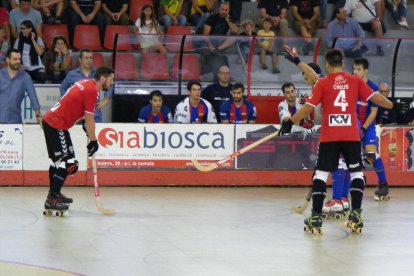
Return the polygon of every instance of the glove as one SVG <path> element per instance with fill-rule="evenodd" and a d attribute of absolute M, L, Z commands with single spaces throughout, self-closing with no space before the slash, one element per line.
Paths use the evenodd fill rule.
<path fill-rule="evenodd" d="M 87 138 L 88 136 L 87 131 L 85 125 L 85 119 L 81 120 L 81 122 L 82 128 L 86 134 Z"/>
<path fill-rule="evenodd" d="M 299 103 L 302 105 L 306 103 L 306 99 L 302 94 L 299 99 Z"/>
<path fill-rule="evenodd" d="M 292 50 L 288 45 L 284 44 L 283 46 L 282 44 L 281 54 L 283 54 L 287 60 L 288 60 L 296 65 L 298 65 L 301 61 L 298 55 L 296 48 L 292 48 Z"/>
<path fill-rule="evenodd" d="M 299 125 L 304 128 L 309 129 L 313 128 L 314 126 L 314 122 L 311 120 L 303 120 L 305 119 L 301 120 L 300 124 Z"/>
<path fill-rule="evenodd" d="M 288 120 L 284 120 L 281 125 L 281 127 L 279 131 L 278 136 L 280 136 L 291 133 L 291 128 L 292 130 L 293 123 L 290 119 L 290 117 Z"/>
<path fill-rule="evenodd" d="M 99 145 L 97 141 L 90 141 L 87 146 L 88 154 L 89 158 L 90 157 L 95 153 L 98 151 L 99 147 Z"/>
<path fill-rule="evenodd" d="M 364 138 L 366 130 L 364 127 L 361 127 L 360 130 L 360 136 L 361 140 Z"/>

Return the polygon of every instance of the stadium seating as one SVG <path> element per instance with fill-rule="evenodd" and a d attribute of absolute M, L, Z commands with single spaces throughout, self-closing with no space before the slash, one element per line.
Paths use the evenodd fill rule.
<path fill-rule="evenodd" d="M 94 68 L 98 68 L 105 65 L 103 54 L 99 52 L 93 52 L 93 59 L 92 64 Z"/>
<path fill-rule="evenodd" d="M 151 0 L 131 0 L 130 3 L 130 8 L 129 17 L 132 22 L 135 23 L 135 21 L 139 18 L 141 14 L 142 8 L 145 4 L 149 4 L 153 6 L 153 1 Z M 155 9 L 154 12 L 156 13 Z"/>
<path fill-rule="evenodd" d="M 111 54 L 110 58 L 110 63 L 115 72 L 115 79 L 118 80 L 136 80 L 139 78 L 138 69 L 136 58 L 134 54 L 130 53 L 117 53 L 116 56 L 115 63 L 115 67 L 113 67 L 113 62 L 112 64 L 113 57 Z"/>
<path fill-rule="evenodd" d="M 68 28 L 66 24 L 53 25 L 49 24 L 43 24 L 43 30 L 42 28 L 43 36 L 43 40 L 46 47 L 46 48 L 50 48 L 52 46 L 53 40 L 56 36 L 63 36 L 67 40 L 68 44 L 69 42 Z"/>
<path fill-rule="evenodd" d="M 130 34 L 128 26 L 120 25 L 107 25 L 106 28 L 104 43 L 104 48 L 109 50 L 113 50 L 114 48 L 114 41 L 116 34 L 120 34 L 125 35 L 120 39 L 118 36 L 117 49 L 118 50 L 132 50 L 132 47 L 130 39 L 127 35 Z"/>
<path fill-rule="evenodd" d="M 190 35 L 191 33 L 192 27 L 188 26 L 170 26 L 167 30 L 166 43 L 166 47 L 168 51 L 173 52 L 179 52 L 180 50 L 182 38 L 181 34 L 182 35 Z M 184 51 L 192 51 L 193 49 L 192 44 L 190 40 L 186 40 L 184 44 Z"/>
<path fill-rule="evenodd" d="M 151 53 L 147 53 L 142 55 L 141 71 L 141 75 L 144 79 L 151 80 L 166 80 L 170 79 L 168 61 L 167 55 L 165 54 Z"/>
<path fill-rule="evenodd" d="M 182 69 L 182 80 L 200 80 L 200 58 L 198 55 L 190 54 L 183 54 Z M 173 58 L 172 76 L 177 79 L 178 79 L 179 62 L 180 55 L 176 54 Z"/>
<path fill-rule="evenodd" d="M 80 24 L 75 27 L 74 41 L 73 43 L 74 48 L 78 49 L 87 48 L 93 50 L 93 51 L 102 49 L 100 41 L 99 31 L 97 25 L 82 25 Z"/>

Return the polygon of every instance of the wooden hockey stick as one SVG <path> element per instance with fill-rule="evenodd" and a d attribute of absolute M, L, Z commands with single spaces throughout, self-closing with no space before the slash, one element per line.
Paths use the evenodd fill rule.
<path fill-rule="evenodd" d="M 297 213 L 303 213 L 307 208 L 312 197 L 312 187 L 309 191 L 304 203 L 303 206 L 299 206 L 297 207 L 293 206 L 291 207 L 292 211 L 296 212 Z"/>
<path fill-rule="evenodd" d="M 98 182 L 97 167 L 96 162 L 95 155 L 92 155 L 92 166 L 93 172 L 94 188 L 96 201 L 96 205 L 98 210 L 105 215 L 110 215 L 114 214 L 115 210 L 105 209 L 102 205 L 100 201 L 100 194 Z"/>
<path fill-rule="evenodd" d="M 230 155 L 229 155 L 225 158 L 216 162 L 205 166 L 200 164 L 197 160 L 193 159 L 194 160 L 191 160 L 195 168 L 200 171 L 204 172 L 208 172 L 213 170 L 221 166 L 227 162 L 234 159 L 238 156 L 243 154 L 248 151 L 269 140 L 277 136 L 278 136 L 279 131 L 276 131 L 249 145 Z"/>

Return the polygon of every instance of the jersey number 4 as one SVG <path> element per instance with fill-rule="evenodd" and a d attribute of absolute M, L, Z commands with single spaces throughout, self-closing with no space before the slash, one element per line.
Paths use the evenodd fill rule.
<path fill-rule="evenodd" d="M 334 106 L 338 106 L 341 107 L 341 111 L 344 112 L 345 112 L 348 105 L 347 101 L 346 100 L 346 95 L 345 90 L 340 90 L 334 102 Z"/>

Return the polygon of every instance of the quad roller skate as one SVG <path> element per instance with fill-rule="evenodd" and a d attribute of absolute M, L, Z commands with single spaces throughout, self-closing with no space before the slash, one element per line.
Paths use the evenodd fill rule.
<path fill-rule="evenodd" d="M 387 183 L 379 183 L 379 184 L 375 192 L 375 194 L 374 199 L 377 201 L 387 201 L 390 199 L 389 192 L 389 188 Z"/>
<path fill-rule="evenodd" d="M 362 215 L 361 216 L 362 209 L 354 209 L 349 215 L 348 221 L 344 223 L 344 225 L 345 227 L 350 229 L 350 233 L 360 234 L 362 231 L 363 226 L 363 222 Z"/>
<path fill-rule="evenodd" d="M 322 210 L 322 217 L 325 221 L 328 217 L 333 217 L 338 220 L 346 217 L 347 214 L 345 210 L 344 211 L 343 203 L 341 200 L 337 200 L 332 198 L 326 202 Z"/>
<path fill-rule="evenodd" d="M 65 196 L 64 194 L 60 193 L 55 196 L 59 198 L 63 201 L 61 202 L 65 204 L 69 204 L 73 203 L 73 199 Z"/>
<path fill-rule="evenodd" d="M 343 210 L 344 218 L 348 217 L 349 216 L 350 208 L 350 203 L 348 198 L 343 197 L 342 200 Z"/>
<path fill-rule="evenodd" d="M 64 203 L 63 203 L 61 198 L 55 195 L 48 195 L 44 205 L 45 210 L 43 211 L 43 215 L 46 216 L 57 216 L 62 217 L 66 214 L 68 213 L 69 205 Z"/>
<path fill-rule="evenodd" d="M 317 235 L 318 234 L 323 235 L 324 232 L 322 228 L 322 222 L 323 222 L 321 214 L 317 213 L 312 210 L 312 212 L 309 216 L 309 217 L 304 220 L 305 225 L 304 230 L 305 232 L 309 232 L 313 234 L 313 235 Z"/>

